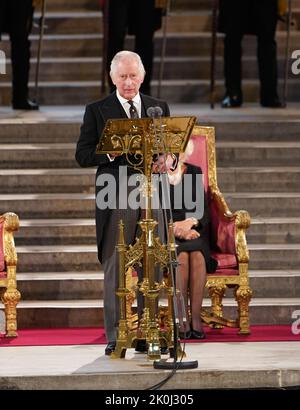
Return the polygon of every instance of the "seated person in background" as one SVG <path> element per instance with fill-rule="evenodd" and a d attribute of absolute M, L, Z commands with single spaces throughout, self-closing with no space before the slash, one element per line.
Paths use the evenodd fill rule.
<path fill-rule="evenodd" d="M 186 200 L 183 200 L 181 209 L 174 207 L 174 187 L 182 181 L 182 194 L 186 193 L 184 186 L 189 181 L 184 179 L 184 175 L 188 174 L 192 176 L 192 199 L 194 202 L 197 197 L 197 189 L 202 190 L 204 185 L 199 182 L 197 176 L 203 174 L 200 168 L 186 163 L 188 156 L 192 153 L 193 145 L 190 140 L 186 153 L 180 155 L 178 165 L 174 172 L 168 171 L 170 186 L 170 194 L 174 225 L 174 233 L 177 246 L 178 261 L 179 263 L 178 271 L 177 286 L 183 295 L 187 320 L 187 324 L 185 329 L 180 329 L 180 337 L 198 339 L 202 339 L 206 338 L 202 325 L 200 314 L 203 298 L 206 280 L 206 273 L 213 273 L 216 269 L 217 265 L 217 261 L 212 258 L 210 254 L 209 233 L 209 223 L 210 219 L 207 201 L 204 192 L 204 207 L 201 219 L 197 219 L 194 217 L 187 217 L 187 213 L 193 213 L 197 209 L 186 209 L 185 204 Z"/>

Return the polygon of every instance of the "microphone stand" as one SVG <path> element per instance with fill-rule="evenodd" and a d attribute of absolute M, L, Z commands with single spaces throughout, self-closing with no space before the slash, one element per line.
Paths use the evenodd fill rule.
<path fill-rule="evenodd" d="M 173 354 L 169 357 L 173 357 L 173 362 L 167 362 L 164 360 L 158 360 L 154 361 L 153 366 L 156 369 L 176 370 L 193 369 L 198 367 L 198 360 L 190 361 L 182 361 L 184 352 L 183 351 L 179 362 L 178 360 L 178 339 L 178 330 L 179 320 L 176 290 L 177 290 L 176 283 L 176 275 L 178 264 L 176 253 L 176 249 L 173 253 L 169 246 L 169 253 L 170 267 L 171 283 L 173 290 L 172 300 L 173 326 Z M 165 165 L 165 171 L 159 175 L 163 176 L 162 185 L 162 205 L 164 204 L 163 200 L 166 198 L 169 191 L 169 183 Z M 170 229 L 167 230 L 167 238 L 169 244 L 170 242 L 170 235 L 172 235 L 172 243 L 175 243 L 173 228 L 173 219 L 170 198 L 169 199 L 170 225 Z M 148 107 L 147 114 L 153 118 L 161 118 L 162 114 L 162 110 L 161 107 Z M 162 206 L 164 219 L 164 227 L 168 227 L 168 220 L 166 212 L 166 208 Z M 165 164 L 166 166 L 166 150 L 164 145 L 163 155 Z M 186 321 L 185 307 L 183 302 L 182 305 L 182 309 Z M 156 128 L 154 125 L 154 132 L 156 141 L 157 141 Z M 162 133 L 162 125 L 160 121 L 160 136 Z"/>

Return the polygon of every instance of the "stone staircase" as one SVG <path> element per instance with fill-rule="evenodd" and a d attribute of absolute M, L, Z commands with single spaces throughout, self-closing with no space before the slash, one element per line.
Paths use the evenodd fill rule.
<path fill-rule="evenodd" d="M 93 326 L 103 325 L 102 297 L 103 293 L 103 273 L 97 259 L 95 241 L 94 210 L 94 179 L 95 169 L 80 169 L 73 158 L 80 125 L 78 121 L 63 121 L 39 122 L 33 117 L 31 121 L 0 121 L 0 212 L 13 211 L 20 215 L 21 227 L 15 238 L 19 257 L 18 270 L 18 286 L 23 296 L 18 308 L 19 328 L 36 327 Z M 299 177 L 300 167 L 299 121 L 289 120 L 282 121 L 276 117 L 276 123 L 271 120 L 260 123 L 240 119 L 211 121 L 216 126 L 218 177 L 220 187 L 225 196 L 232 211 L 246 208 L 252 216 L 252 223 L 247 236 L 251 256 L 250 271 L 251 283 L 254 292 L 250 310 L 252 324 L 290 324 L 292 312 L 300 307 L 300 181 Z M 227 313 L 233 316 L 236 306 L 230 291 L 224 302 Z M 204 305 L 210 305 L 207 298 Z M 191 107 L 185 106 L 187 113 Z M 171 111 L 176 115 L 176 107 Z"/>
<path fill-rule="evenodd" d="M 48 0 L 47 5 L 46 27 L 40 73 L 40 103 L 57 105 L 84 104 L 100 97 L 100 84 L 102 60 L 102 14 L 98 7 L 99 2 L 95 0 L 77 0 L 72 2 L 65 0 Z M 171 102 L 205 102 L 209 100 L 209 86 L 211 31 L 211 0 L 173 0 L 169 17 L 164 78 L 161 96 Z M 259 88 L 256 55 L 256 39 L 248 36 L 244 40 L 244 80 L 243 84 L 245 101 L 257 101 Z M 218 35 L 216 73 L 216 97 L 219 101 L 224 93 L 223 76 L 223 47 L 222 36 Z M 277 28 L 279 83 L 281 88 L 283 79 L 286 37 L 283 22 Z M 292 0 L 294 26 L 291 33 L 291 52 L 299 48 L 300 36 L 300 0 Z M 155 34 L 155 62 L 152 94 L 156 96 L 162 43 L 162 29 Z M 290 101 L 298 101 L 300 96 L 300 81 L 289 69 L 289 92 L 288 97 Z M 0 77 L 1 88 L 0 105 L 10 105 L 10 75 Z M 38 33 L 36 27 L 31 37 L 32 43 L 32 56 L 31 85 L 32 89 L 35 71 L 38 39 Z M 8 37 L 6 36 L 0 46 L 9 57 L 10 53 Z M 133 38 L 128 37 L 125 48 L 133 49 Z M 10 74 L 10 64 L 8 60 L 8 71 Z M 35 18 L 39 17 L 38 10 Z"/>

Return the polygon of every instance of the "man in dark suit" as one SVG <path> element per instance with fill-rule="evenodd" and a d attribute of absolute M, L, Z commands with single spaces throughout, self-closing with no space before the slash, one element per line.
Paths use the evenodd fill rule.
<path fill-rule="evenodd" d="M 110 73 L 112 81 L 116 87 L 116 91 L 100 101 L 87 105 L 76 152 L 76 159 L 80 166 L 85 167 L 98 166 L 96 177 L 96 197 L 101 194 L 101 187 L 99 181 L 104 174 L 109 175 L 115 180 L 117 189 L 116 202 L 111 207 L 107 206 L 103 209 L 97 205 L 96 210 L 96 224 L 98 255 L 99 260 L 102 264 L 104 272 L 104 310 L 105 330 L 108 343 L 105 353 L 109 355 L 115 350 L 118 322 L 119 318 L 118 301 L 115 293 L 118 285 L 118 257 L 116 247 L 118 236 L 118 224 L 121 218 L 125 226 L 125 240 L 128 245 L 135 240 L 137 225 L 140 215 L 140 209 L 132 209 L 127 205 L 126 209 L 118 208 L 119 193 L 117 188 L 122 184 L 127 183 L 127 179 L 119 181 L 119 170 L 121 166 L 126 167 L 128 177 L 135 172 L 129 167 L 125 155 L 113 156 L 96 154 L 96 147 L 103 130 L 108 119 L 127 118 L 147 117 L 147 108 L 157 106 L 161 107 L 163 116 L 170 116 L 169 108 L 166 102 L 139 93 L 140 87 L 144 80 L 145 70 L 139 55 L 130 51 L 120 51 L 112 60 Z M 112 209 L 115 205 L 117 209 Z"/>
<path fill-rule="evenodd" d="M 141 88 L 141 92 L 150 95 L 150 84 L 152 76 L 153 67 L 154 47 L 153 39 L 155 31 L 161 27 L 162 8 L 155 7 L 155 0 L 104 0 L 109 1 L 108 8 L 108 28 L 107 51 L 107 70 L 109 73 L 110 64 L 113 57 L 117 52 L 124 49 L 124 42 L 126 33 L 135 35 L 135 52 L 140 55 L 146 71 L 146 74 Z M 111 81 L 110 83 L 111 92 L 114 89 Z"/>
<path fill-rule="evenodd" d="M 220 0 L 219 27 L 219 31 L 225 33 L 224 42 L 224 72 L 226 93 L 222 103 L 223 108 L 232 107 L 238 107 L 242 105 L 243 100 L 241 83 L 242 81 L 242 69 L 241 65 L 242 49 L 241 43 L 244 34 L 253 34 L 257 36 L 257 53 L 260 83 L 260 102 L 262 106 L 269 107 L 278 108 L 282 106 L 277 93 L 277 70 L 276 47 L 275 35 L 278 16 L 277 0 Z"/>
<path fill-rule="evenodd" d="M 9 33 L 11 45 L 12 77 L 12 105 L 14 109 L 34 110 L 38 109 L 38 105 L 29 100 L 28 99 L 28 86 L 30 62 L 30 46 L 29 35 L 31 31 L 33 12 L 33 0 L 0 0 L 0 33 L 5 32 Z"/>

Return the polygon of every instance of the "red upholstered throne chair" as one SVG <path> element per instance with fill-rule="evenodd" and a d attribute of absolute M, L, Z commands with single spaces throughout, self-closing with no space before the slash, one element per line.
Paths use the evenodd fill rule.
<path fill-rule="evenodd" d="M 213 274 L 208 274 L 206 285 L 211 301 L 211 312 L 204 310 L 201 312 L 202 320 L 211 326 L 219 328 L 225 326 L 238 328 L 240 334 L 250 334 L 249 305 L 252 293 L 249 283 L 248 272 L 249 254 L 246 241 L 245 232 L 250 224 L 250 217 L 247 211 L 242 210 L 231 213 L 222 194 L 218 188 L 216 168 L 215 137 L 214 127 L 195 126 L 191 138 L 194 148 L 187 162 L 201 167 L 204 177 L 204 185 L 207 196 L 211 216 L 210 229 L 210 238 L 212 255 L 218 262 L 217 271 Z M 227 288 L 233 288 L 237 306 L 237 319 L 229 320 L 223 317 L 223 308 L 222 301 Z"/>
<path fill-rule="evenodd" d="M 17 215 L 13 213 L 5 213 L 4 215 L 0 215 L 0 290 L 1 300 L 4 306 L 6 322 L 6 331 L 5 335 L 8 337 L 13 337 L 17 336 L 17 316 L 16 307 L 20 299 L 20 293 L 16 287 L 16 277 L 17 255 L 14 242 L 13 232 L 18 230 L 19 226 L 19 219 Z"/>

